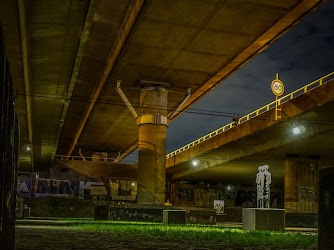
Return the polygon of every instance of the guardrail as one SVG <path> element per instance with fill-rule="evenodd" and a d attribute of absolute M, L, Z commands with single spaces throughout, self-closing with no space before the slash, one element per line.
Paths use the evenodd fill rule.
<path fill-rule="evenodd" d="M 74 156 L 60 155 L 56 155 L 55 154 L 54 159 L 63 160 L 65 161 L 70 160 L 90 161 L 99 162 L 110 163 L 114 163 L 114 160 L 117 158 L 108 158 L 90 157 L 85 157 L 85 160 L 80 156 Z M 126 160 L 122 160 L 122 163 L 127 164 L 136 164 L 137 162 L 137 160 L 133 159 L 128 159 Z"/>
<path fill-rule="evenodd" d="M 260 115 L 261 114 L 271 109 L 276 107 L 276 101 L 278 106 L 279 105 L 288 101 L 315 88 L 324 84 L 323 80 L 331 77 L 334 78 L 334 72 L 333 72 L 317 80 L 310 83 L 303 87 L 298 89 L 295 91 L 276 100 L 240 118 L 238 122 L 234 121 L 208 134 L 182 147 L 166 155 L 166 159 L 167 159 L 192 147 L 217 135 L 222 133 L 240 124 Z"/>
<path fill-rule="evenodd" d="M 84 160 L 81 156 L 74 156 L 60 155 L 56 155 L 55 154 L 54 159 L 67 160 Z M 112 162 L 117 158 L 107 158 L 91 157 L 85 157 L 86 162 L 87 161 L 91 161 L 104 162 Z"/>

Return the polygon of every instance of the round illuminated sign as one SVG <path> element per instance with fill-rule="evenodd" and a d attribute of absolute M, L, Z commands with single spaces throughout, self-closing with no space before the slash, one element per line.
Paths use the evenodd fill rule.
<path fill-rule="evenodd" d="M 277 96 L 279 96 L 283 94 L 284 90 L 284 86 L 282 82 L 280 80 L 276 79 L 272 82 L 271 86 L 272 92 Z"/>

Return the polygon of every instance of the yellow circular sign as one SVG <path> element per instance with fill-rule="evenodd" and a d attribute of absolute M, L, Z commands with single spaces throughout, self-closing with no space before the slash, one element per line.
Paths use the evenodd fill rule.
<path fill-rule="evenodd" d="M 281 96 L 284 92 L 284 85 L 281 80 L 275 79 L 276 80 L 272 81 L 271 85 L 271 89 L 274 94 L 274 95 L 279 96 Z"/>

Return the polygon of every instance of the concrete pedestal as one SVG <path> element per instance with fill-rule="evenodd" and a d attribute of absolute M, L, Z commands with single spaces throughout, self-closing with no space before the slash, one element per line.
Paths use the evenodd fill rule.
<path fill-rule="evenodd" d="M 29 218 L 30 217 L 30 213 L 31 209 L 30 208 L 25 206 L 23 212 L 23 218 Z"/>
<path fill-rule="evenodd" d="M 185 224 L 186 222 L 186 210 L 164 210 L 163 213 L 163 224 Z"/>
<path fill-rule="evenodd" d="M 259 230 L 280 231 L 284 231 L 285 229 L 285 210 L 283 209 L 272 209 L 252 208 L 246 208 L 242 210 L 242 214 L 243 230 Z"/>

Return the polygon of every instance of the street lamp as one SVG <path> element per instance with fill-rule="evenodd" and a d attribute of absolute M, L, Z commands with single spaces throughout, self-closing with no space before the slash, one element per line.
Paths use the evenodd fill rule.
<path fill-rule="evenodd" d="M 298 127 L 294 127 L 293 130 L 292 130 L 295 135 L 297 135 L 301 133 L 301 129 Z"/>
<path fill-rule="evenodd" d="M 194 160 L 193 159 L 192 164 L 193 166 L 197 166 L 198 165 L 198 161 Z"/>
<path fill-rule="evenodd" d="M 292 130 L 293 134 L 296 135 L 303 134 L 305 131 L 306 130 L 304 126 L 295 126 Z"/>

